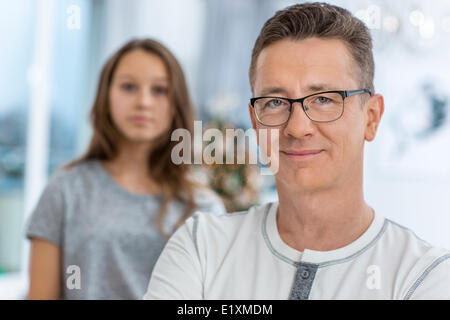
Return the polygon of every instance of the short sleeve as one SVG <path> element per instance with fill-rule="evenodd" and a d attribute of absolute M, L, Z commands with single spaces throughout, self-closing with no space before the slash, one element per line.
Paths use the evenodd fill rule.
<path fill-rule="evenodd" d="M 50 179 L 50 180 L 41 195 L 37 205 L 27 221 L 26 236 L 28 239 L 35 237 L 46 239 L 59 246 L 62 246 L 62 233 L 65 205 L 63 193 L 63 177 L 57 174 Z"/>
<path fill-rule="evenodd" d="M 406 298 L 416 300 L 450 300 L 450 254 L 446 254 L 436 259 L 432 264 L 427 267 L 411 287 L 407 294 Z"/>

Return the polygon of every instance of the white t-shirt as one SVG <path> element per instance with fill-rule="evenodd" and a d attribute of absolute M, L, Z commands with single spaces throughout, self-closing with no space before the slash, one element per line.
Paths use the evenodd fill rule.
<path fill-rule="evenodd" d="M 450 299 L 450 251 L 434 247 L 419 238 L 411 231 L 377 214 L 366 232 L 347 246 L 331 251 L 316 251 L 306 249 L 302 252 L 295 250 L 283 242 L 277 230 L 276 219 L 278 203 L 270 203 L 241 212 L 219 216 L 199 212 L 189 219 L 170 239 L 158 260 L 151 277 L 145 299 L 258 299 L 263 300 L 276 299 Z"/>

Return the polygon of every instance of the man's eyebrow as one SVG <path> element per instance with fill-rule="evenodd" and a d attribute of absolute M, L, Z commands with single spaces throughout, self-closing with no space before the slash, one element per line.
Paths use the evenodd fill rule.
<path fill-rule="evenodd" d="M 261 90 L 261 96 L 266 96 L 279 94 L 283 95 L 287 95 L 287 91 L 284 88 L 280 87 L 269 87 Z"/>
<path fill-rule="evenodd" d="M 325 91 L 336 90 L 336 87 L 328 85 L 329 84 L 323 84 L 317 83 L 319 84 L 312 84 L 307 86 L 306 88 L 306 92 L 314 92 Z"/>
<path fill-rule="evenodd" d="M 305 89 L 305 94 L 313 93 L 322 91 L 326 91 L 337 90 L 335 86 L 333 86 L 326 84 L 316 83 L 318 84 L 314 84 L 308 85 Z M 287 90 L 281 87 L 269 87 L 261 90 L 261 96 L 280 95 L 287 96 L 288 94 Z"/>

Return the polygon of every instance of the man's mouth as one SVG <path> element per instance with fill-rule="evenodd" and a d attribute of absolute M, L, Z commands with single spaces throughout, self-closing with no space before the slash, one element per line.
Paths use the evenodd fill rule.
<path fill-rule="evenodd" d="M 314 158 L 323 152 L 325 150 L 319 149 L 287 149 L 285 150 L 281 150 L 280 152 L 289 158 L 294 159 L 301 160 L 305 160 Z"/>

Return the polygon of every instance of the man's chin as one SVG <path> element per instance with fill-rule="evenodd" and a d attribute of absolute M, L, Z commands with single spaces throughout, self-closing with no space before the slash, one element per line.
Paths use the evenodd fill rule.
<path fill-rule="evenodd" d="M 322 190 L 327 188 L 328 183 L 321 178 L 317 174 L 313 175 L 314 174 L 303 172 L 304 173 L 298 172 L 300 173 L 289 175 L 283 176 L 277 175 L 276 179 L 291 190 L 294 190 L 300 192 L 312 192 Z"/>

